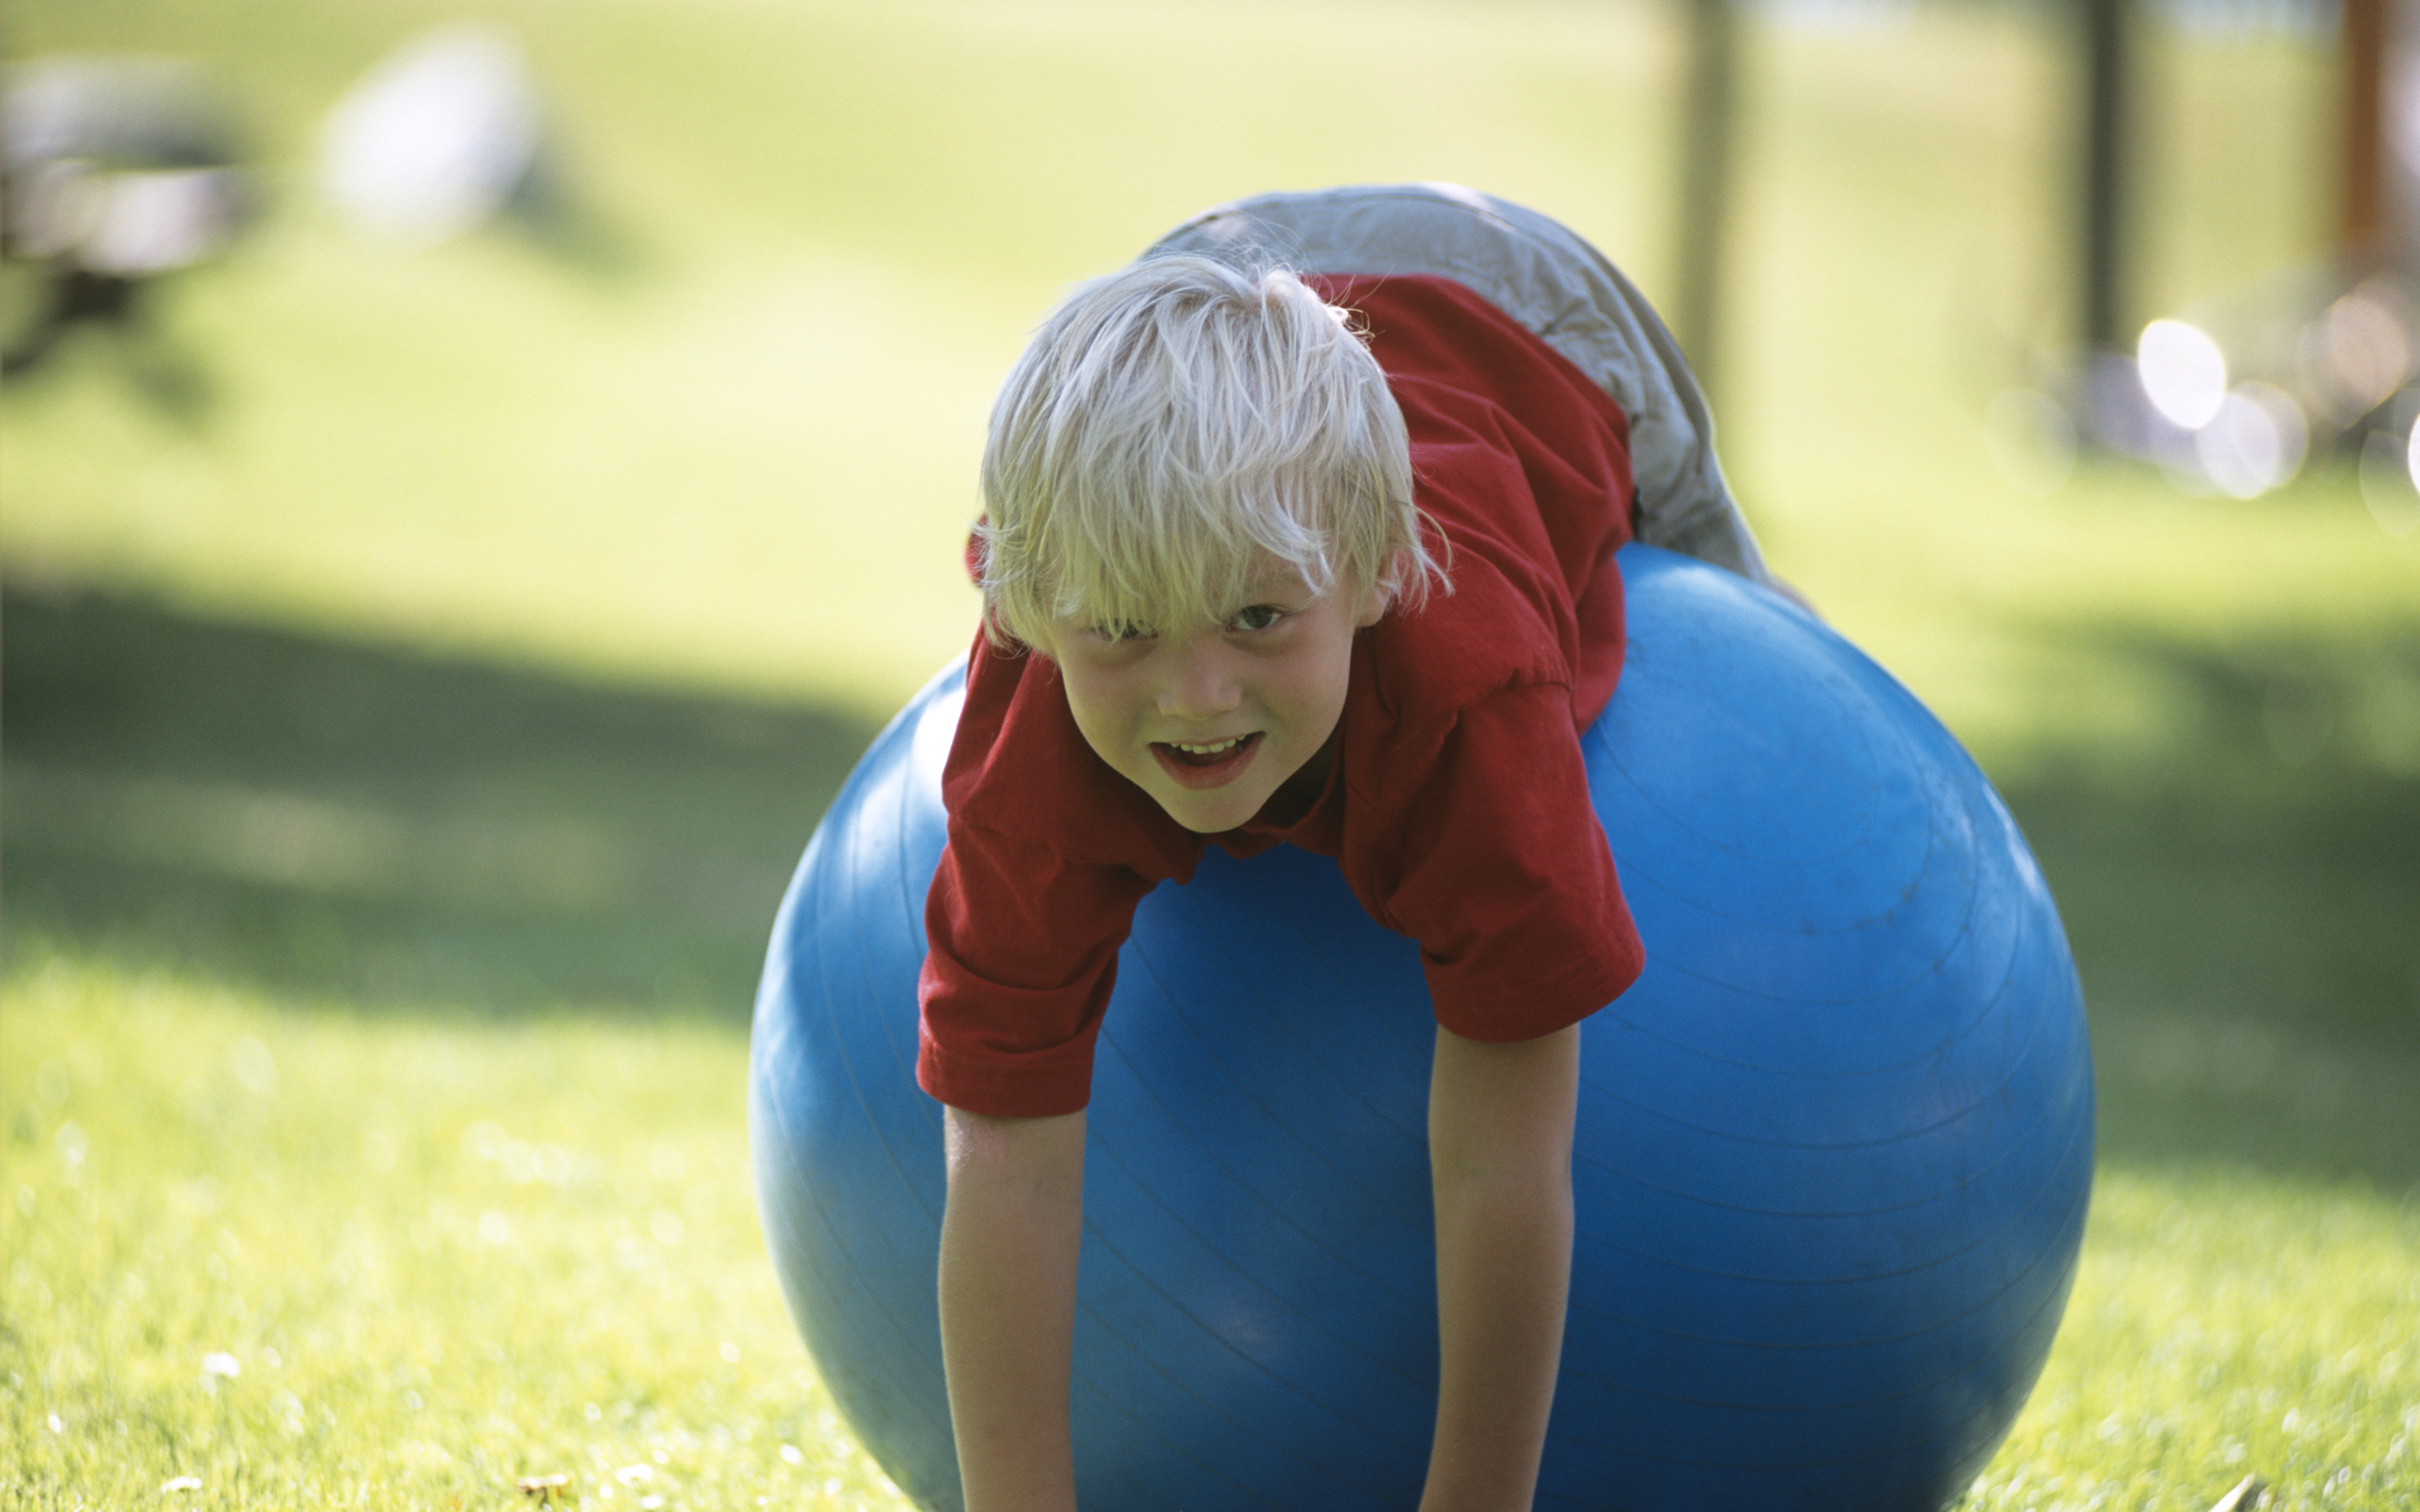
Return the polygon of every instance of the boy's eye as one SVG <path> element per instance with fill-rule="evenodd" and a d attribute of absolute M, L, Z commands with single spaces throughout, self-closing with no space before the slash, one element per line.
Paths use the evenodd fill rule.
<path fill-rule="evenodd" d="M 1104 640 L 1114 643 L 1120 643 L 1149 638 L 1151 633 L 1148 627 L 1132 620 L 1112 620 L 1103 622 L 1095 627 L 1093 633 Z"/>
<path fill-rule="evenodd" d="M 1239 611 L 1231 622 L 1235 628 L 1249 631 L 1267 629 L 1283 618 L 1283 610 L 1275 606 L 1263 604 L 1251 606 Z"/>

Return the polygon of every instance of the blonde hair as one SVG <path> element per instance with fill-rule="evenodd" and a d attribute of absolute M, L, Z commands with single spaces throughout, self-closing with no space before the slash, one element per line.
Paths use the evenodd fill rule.
<path fill-rule="evenodd" d="M 1385 376 L 1347 317 L 1282 267 L 1247 272 L 1201 256 L 1169 253 L 1078 286 L 1046 319 L 1007 380 L 993 411 L 980 477 L 987 516 L 978 525 L 986 629 L 995 644 L 1048 646 L 1047 628 L 1062 617 L 1157 626 L 1221 620 L 1275 560 L 1298 572 L 1314 592 L 1379 590 L 1382 604 L 1420 603 L 1444 575 L 1423 543 L 1404 422 Z"/>

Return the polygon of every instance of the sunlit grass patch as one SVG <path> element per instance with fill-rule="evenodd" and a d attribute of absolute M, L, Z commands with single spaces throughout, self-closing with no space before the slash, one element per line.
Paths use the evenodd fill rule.
<path fill-rule="evenodd" d="M 2079 1283 L 2051 1362 L 2012 1439 L 1969 1499 L 1976 1509 L 2050 1508 L 2199 1512 L 2247 1472 L 2272 1482 L 2278 1507 L 2402 1508 L 2420 1493 L 2420 1193 L 2385 1194 L 2361 1182 L 2293 1181 L 2218 1165 L 2104 1165 L 2099 1176 Z"/>
<path fill-rule="evenodd" d="M 549 1021 L 497 1026 L 363 1022 L 110 966 L 20 939 L 9 970 L 0 1091 L 8 1114 L 0 1245 L 8 1257 L 0 1337 L 0 1500 L 29 1507 L 157 1504 L 164 1485 L 190 1477 L 190 1505 L 505 1504 L 522 1478 L 569 1473 L 567 1491 L 594 1503 L 752 1507 L 759 1501 L 889 1507 L 896 1499 L 836 1420 L 787 1322 L 755 1224 L 739 1106 L 745 1043 L 728 1028 Z"/>
<path fill-rule="evenodd" d="M 361 1022 L 165 976 L 130 973 L 34 940 L 14 948 L 0 1090 L 9 1115 L 0 1237 L 9 1257 L 0 1356 L 0 1486 L 27 1506 L 153 1504 L 173 1481 L 194 1505 L 512 1504 L 522 1479 L 569 1474 L 563 1494 L 625 1506 L 900 1505 L 832 1410 L 788 1328 L 756 1228 L 738 1119 L 744 1045 L 729 1028 L 539 1019 L 508 1025 Z M 2236 1165 L 2119 1161 L 2102 1167 L 2076 1297 L 2042 1384 L 1971 1505 L 2198 1511 L 2241 1472 L 2264 1473 L 2288 1507 L 2396 1508 L 2420 1491 L 2420 1197 L 2361 1182 L 2261 1175 Z"/>

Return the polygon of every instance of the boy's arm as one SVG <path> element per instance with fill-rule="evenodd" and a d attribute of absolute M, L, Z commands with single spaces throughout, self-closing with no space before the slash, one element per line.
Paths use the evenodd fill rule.
<path fill-rule="evenodd" d="M 940 1254 L 940 1314 L 949 1400 L 968 1512 L 1075 1512 L 1068 1408 L 1085 1125 L 1083 1113 L 1039 1119 L 1000 1119 L 944 1108 L 948 1184 Z"/>
<path fill-rule="evenodd" d="M 1531 1504 L 1557 1374 L 1566 1302 L 1573 1230 L 1570 1163 L 1578 1084 L 1580 1031 L 1576 1025 L 1532 1041 L 1485 1044 L 1439 1029 L 1432 1073 L 1429 1132 L 1436 1222 L 1441 1356 L 1439 1415 L 1421 1512 L 1528 1511 Z"/>

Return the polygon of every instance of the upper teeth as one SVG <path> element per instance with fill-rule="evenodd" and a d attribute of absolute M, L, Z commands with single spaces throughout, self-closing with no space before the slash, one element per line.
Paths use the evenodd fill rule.
<path fill-rule="evenodd" d="M 1205 745 L 1173 742 L 1168 743 L 1173 748 L 1191 754 L 1213 754 L 1232 747 L 1240 743 L 1244 736 L 1236 736 L 1223 741 Z"/>

